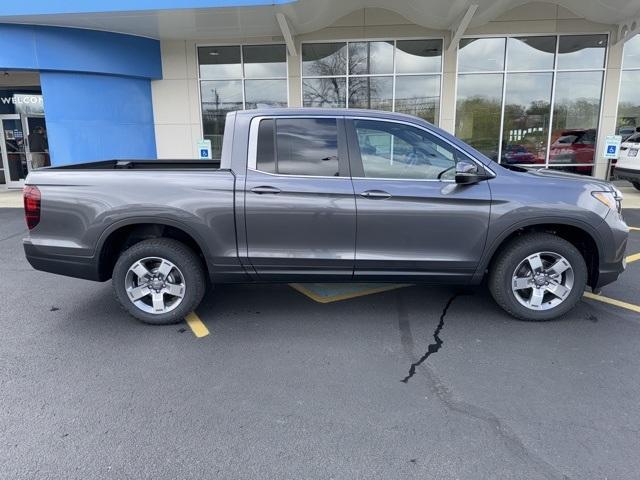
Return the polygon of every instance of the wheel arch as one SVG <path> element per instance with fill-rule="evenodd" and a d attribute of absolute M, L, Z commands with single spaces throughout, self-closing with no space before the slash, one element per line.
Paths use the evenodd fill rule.
<path fill-rule="evenodd" d="M 504 248 L 515 238 L 532 233 L 537 233 L 541 232 L 553 234 L 570 242 L 579 250 L 585 260 L 588 271 L 588 285 L 592 286 L 597 284 L 601 246 L 601 241 L 596 231 L 588 224 L 570 219 L 552 218 L 546 218 L 533 221 L 525 221 L 515 224 L 501 232 L 493 241 L 486 251 L 483 259 L 476 273 L 478 282 L 482 279 L 490 268 L 493 262 Z"/>
<path fill-rule="evenodd" d="M 122 220 L 111 225 L 103 232 L 99 240 L 96 251 L 96 257 L 98 261 L 98 274 L 101 281 L 110 280 L 115 263 L 120 253 L 127 248 L 141 241 L 152 238 L 171 238 L 180 241 L 192 249 L 200 257 L 207 276 L 209 271 L 205 247 L 205 243 L 194 230 L 182 223 L 171 219 L 154 217 L 141 217 Z"/>

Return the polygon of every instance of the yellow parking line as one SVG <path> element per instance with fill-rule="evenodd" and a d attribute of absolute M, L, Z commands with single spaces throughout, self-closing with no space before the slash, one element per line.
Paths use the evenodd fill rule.
<path fill-rule="evenodd" d="M 206 326 L 194 311 L 185 317 L 186 322 L 191 329 L 194 334 L 197 338 L 201 338 L 207 336 L 210 332 Z"/>
<path fill-rule="evenodd" d="M 638 254 L 629 255 L 631 256 L 626 257 L 626 262 L 629 263 L 634 262 L 638 260 L 640 260 L 640 253 L 636 253 Z"/>
<path fill-rule="evenodd" d="M 611 305 L 630 310 L 635 312 L 640 313 L 640 306 L 629 303 L 606 297 L 599 295 L 594 294 L 590 292 L 584 292 L 584 297 L 587 298 Z"/>
<path fill-rule="evenodd" d="M 295 284 L 293 283 L 288 285 L 294 289 L 319 303 L 329 303 L 351 299 L 374 294 L 405 287 L 411 285 L 405 284 L 392 284 L 385 286 L 367 289 L 348 293 L 329 296 L 325 296 L 319 295 L 309 289 L 302 284 Z"/>

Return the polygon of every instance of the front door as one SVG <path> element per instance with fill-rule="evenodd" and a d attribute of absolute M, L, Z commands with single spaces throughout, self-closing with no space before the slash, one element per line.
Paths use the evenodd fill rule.
<path fill-rule="evenodd" d="M 343 119 L 330 117 L 306 118 L 302 117 L 284 118 L 255 118 L 251 125 L 249 156 L 245 188 L 245 213 L 247 248 L 249 260 L 261 279 L 284 281 L 302 277 L 309 281 L 324 281 L 349 279 L 353 276 L 355 249 L 356 221 L 354 192 L 350 178 Z"/>
<path fill-rule="evenodd" d="M 21 118 L 19 114 L 9 114 L 7 115 L 0 115 L 0 147 L 5 178 L 6 183 L 9 188 L 21 188 L 28 173 L 27 142 Z"/>
<path fill-rule="evenodd" d="M 50 166 L 50 159 L 47 135 L 46 134 L 46 123 L 43 115 L 30 115 L 22 115 L 23 128 L 27 139 L 26 145 L 27 163 L 30 171 L 36 169 Z"/>
<path fill-rule="evenodd" d="M 420 280 L 459 283 L 471 278 L 478 264 L 485 245 L 489 220 L 491 195 L 487 181 L 471 185 L 459 185 L 454 182 L 456 163 L 463 158 L 472 162 L 465 154 L 441 138 L 425 129 L 399 122 L 359 119 L 347 120 L 351 163 L 357 210 L 356 266 L 354 279 L 362 281 L 396 278 L 403 281 Z"/>

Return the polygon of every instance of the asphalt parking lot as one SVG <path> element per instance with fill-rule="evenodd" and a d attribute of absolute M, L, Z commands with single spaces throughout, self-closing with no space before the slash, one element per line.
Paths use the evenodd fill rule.
<path fill-rule="evenodd" d="M 585 299 L 566 318 L 546 324 L 513 321 L 494 304 L 486 290 L 413 286 L 322 304 L 287 286 L 220 286 L 210 293 L 197 313 L 202 322 L 155 328 L 138 323 L 116 307 L 110 285 L 81 281 L 33 271 L 22 256 L 21 240 L 25 229 L 20 209 L 0 209 L 0 477 L 10 479 L 53 478 L 101 478 L 358 479 L 365 478 L 510 479 L 633 479 L 640 470 L 640 334 L 640 297 L 640 261 L 631 262 L 619 282 L 604 289 L 599 300 Z M 632 231 L 628 255 L 640 253 L 640 230 Z M 640 209 L 625 211 L 628 224 L 640 228 Z M 609 298 L 627 303 L 626 307 L 603 303 Z"/>

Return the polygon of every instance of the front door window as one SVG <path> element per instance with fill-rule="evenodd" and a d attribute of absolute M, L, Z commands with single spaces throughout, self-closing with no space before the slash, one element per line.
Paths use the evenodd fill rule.
<path fill-rule="evenodd" d="M 403 124 L 371 120 L 353 120 L 358 142 L 365 178 L 409 179 L 424 180 L 452 180 L 455 174 L 456 150 L 420 129 Z"/>

